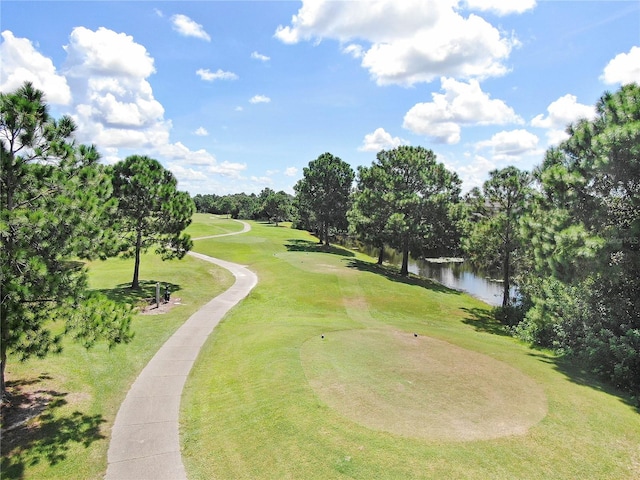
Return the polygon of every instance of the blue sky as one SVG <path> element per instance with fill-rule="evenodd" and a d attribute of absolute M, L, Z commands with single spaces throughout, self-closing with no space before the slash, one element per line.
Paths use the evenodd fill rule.
<path fill-rule="evenodd" d="M 136 153 L 157 158 L 178 177 L 180 189 L 195 194 L 259 193 L 264 187 L 291 192 L 305 165 L 327 151 L 352 165 L 370 165 L 378 151 L 405 144 L 431 148 L 445 165 L 462 177 L 464 191 L 482 184 L 490 170 L 512 165 L 528 170 L 541 162 L 546 148 L 562 140 L 567 123 L 593 115 L 593 106 L 604 91 L 615 91 L 622 83 L 640 82 L 640 1 L 433 0 L 269 1 L 1 1 L 0 90 L 7 93 L 28 79 L 45 92 L 54 116 L 70 115 L 78 122 L 77 140 L 96 144 L 106 164 Z"/>

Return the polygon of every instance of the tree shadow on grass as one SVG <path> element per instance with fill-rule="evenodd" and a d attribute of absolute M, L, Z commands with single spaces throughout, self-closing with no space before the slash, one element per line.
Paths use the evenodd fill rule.
<path fill-rule="evenodd" d="M 307 240 L 293 239 L 289 239 L 285 245 L 288 251 L 315 253 L 325 253 L 347 257 L 355 257 L 355 253 L 339 246 L 322 244 Z"/>
<path fill-rule="evenodd" d="M 506 327 L 495 318 L 495 316 L 490 309 L 472 308 L 467 308 L 463 307 L 462 310 L 466 312 L 468 316 L 462 320 L 462 323 L 472 326 L 476 331 L 503 336 L 510 336 L 510 334 Z"/>
<path fill-rule="evenodd" d="M 7 382 L 7 386 L 12 392 L 9 405 L 3 405 L 2 414 L 2 440 L 1 447 L 2 459 L 0 465 L 3 479 L 25 479 L 25 469 L 45 462 L 54 465 L 66 459 L 68 451 L 74 443 L 89 447 L 94 441 L 106 438 L 100 431 L 100 425 L 105 422 L 101 414 L 88 415 L 78 411 L 68 414 L 60 414 L 59 409 L 67 404 L 66 393 L 53 390 L 28 388 L 50 377 L 42 374 L 38 379 Z"/>
<path fill-rule="evenodd" d="M 384 265 L 380 265 L 356 259 L 350 259 L 347 265 L 350 268 L 377 274 L 383 276 L 389 280 L 409 285 L 421 287 L 431 291 L 461 296 L 462 292 L 447 287 L 435 281 L 412 274 L 405 276 L 399 274 L 397 267 L 389 267 Z"/>
<path fill-rule="evenodd" d="M 126 303 L 132 305 L 139 305 L 143 303 L 147 304 L 155 302 L 156 292 L 156 284 L 160 282 L 160 295 L 162 300 L 167 285 L 171 294 L 181 290 L 181 285 L 172 283 L 154 280 L 139 280 L 140 289 L 132 289 L 130 283 L 119 284 L 115 288 L 109 289 L 100 289 L 98 291 L 110 299 L 118 303 Z"/>
<path fill-rule="evenodd" d="M 550 365 L 557 371 L 564 375 L 567 379 L 573 383 L 591 388 L 619 398 L 625 404 L 634 408 L 636 412 L 640 414 L 640 391 L 635 398 L 630 394 L 619 389 L 590 372 L 576 359 L 569 357 L 556 355 L 540 350 L 529 353 L 528 355 Z"/>

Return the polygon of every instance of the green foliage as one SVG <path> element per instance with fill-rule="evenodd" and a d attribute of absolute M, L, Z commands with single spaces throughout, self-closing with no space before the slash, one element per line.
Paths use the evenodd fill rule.
<path fill-rule="evenodd" d="M 189 235 L 182 232 L 188 226 L 195 211 L 195 204 L 188 194 L 177 190 L 177 181 L 171 172 L 165 169 L 157 160 L 144 156 L 133 155 L 113 166 L 113 180 L 114 197 L 118 199 L 117 223 L 121 236 L 120 249 L 124 257 L 135 257 L 134 273 L 131 288 L 139 288 L 139 272 L 140 254 L 152 247 L 163 259 L 182 258 L 193 245 Z"/>
<path fill-rule="evenodd" d="M 0 178 L 0 236 L 1 292 L 1 326 L 2 390 L 4 394 L 4 374 L 8 352 L 13 352 L 23 359 L 60 351 L 62 334 L 53 334 L 53 325 L 61 319 L 80 341 L 89 347 L 102 338 L 112 345 L 130 340 L 129 315 L 108 302 L 94 303 L 91 313 L 86 308 L 86 272 L 83 265 L 71 258 L 89 258 L 106 255 L 106 245 L 112 243 L 109 229 L 105 229 L 106 217 L 112 213 L 115 203 L 110 199 L 111 186 L 94 147 L 75 144 L 72 135 L 76 127 L 68 116 L 57 120 L 49 116 L 42 92 L 26 83 L 14 93 L 0 93 L 0 157 L 1 161 Z M 115 314 L 102 316 L 107 310 Z"/>
<path fill-rule="evenodd" d="M 465 229 L 467 234 L 463 242 L 463 248 L 473 265 L 482 270 L 489 272 L 499 272 L 503 283 L 502 315 L 507 315 L 511 303 L 510 292 L 513 276 L 517 273 L 523 246 L 519 230 L 519 221 L 524 214 L 532 196 L 531 179 L 529 174 L 514 167 L 508 167 L 490 172 L 490 178 L 484 183 L 482 191 L 475 189 L 466 196 L 467 214 Z"/>
<path fill-rule="evenodd" d="M 261 199 L 262 211 L 263 216 L 271 222 L 272 221 L 278 226 L 278 222 L 289 220 L 292 214 L 292 197 L 283 191 L 276 192 L 266 187 L 261 193 L 259 197 Z"/>
<path fill-rule="evenodd" d="M 550 346 L 579 358 L 592 370 L 616 384 L 640 396 L 640 319 L 637 314 L 640 310 L 640 224 L 640 160 L 640 86 L 631 84 L 623 86 L 617 93 L 605 93 L 596 105 L 597 115 L 593 121 L 582 120 L 569 127 L 570 138 L 557 147 L 549 150 L 542 165 L 535 173 L 542 187 L 529 215 L 523 220 L 522 231 L 532 253 L 534 273 L 544 278 L 541 282 L 530 282 L 525 291 L 533 300 L 533 306 L 520 329 L 521 335 L 543 345 Z"/>
<path fill-rule="evenodd" d="M 458 241 L 458 232 L 452 218 L 452 205 L 458 202 L 461 183 L 456 174 L 448 171 L 443 164 L 437 162 L 433 152 L 422 147 L 402 146 L 392 150 L 379 152 L 371 167 L 359 169 L 358 187 L 354 196 L 355 202 L 350 216 L 354 230 L 365 241 L 370 240 L 379 248 L 386 242 L 403 253 L 401 274 L 408 275 L 408 259 L 410 251 L 415 257 L 429 253 L 443 253 L 455 247 Z"/>
<path fill-rule="evenodd" d="M 354 171 L 347 163 L 329 153 L 324 153 L 315 160 L 311 161 L 303 170 L 303 177 L 294 187 L 298 200 L 298 205 L 302 210 L 312 214 L 320 232 L 320 241 L 329 244 L 329 233 L 331 228 L 344 231 L 348 229 L 348 224 L 346 214 L 350 207 L 350 197 L 352 185 L 354 178 Z"/>

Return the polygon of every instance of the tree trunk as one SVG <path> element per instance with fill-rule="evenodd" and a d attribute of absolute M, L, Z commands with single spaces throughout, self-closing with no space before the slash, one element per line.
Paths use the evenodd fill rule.
<path fill-rule="evenodd" d="M 409 249 L 409 241 L 408 237 L 405 237 L 403 241 L 402 262 L 402 264 L 401 268 L 400 275 L 404 276 L 408 276 L 408 271 Z"/>
<path fill-rule="evenodd" d="M 507 250 L 505 253 L 503 264 L 503 294 L 502 307 L 505 308 L 509 306 L 510 302 L 510 252 Z"/>
<path fill-rule="evenodd" d="M 381 265 L 383 264 L 384 254 L 384 245 L 380 247 L 379 254 L 377 262 L 377 265 Z"/>
<path fill-rule="evenodd" d="M 325 239 L 325 243 L 327 247 L 330 246 L 329 235 L 329 227 L 328 222 L 325 221 L 323 224 L 323 227 Z"/>
<path fill-rule="evenodd" d="M 1 350 L 1 354 L 0 355 L 1 359 L 0 370 L 0 400 L 4 399 L 6 390 L 5 379 L 5 371 L 7 356 L 6 352 L 7 348 L 6 345 L 6 341 L 3 337 L 2 345 L 0 346 Z M 3 324 L 3 332 L 5 330 Z"/>
<path fill-rule="evenodd" d="M 139 285 L 139 275 L 140 255 L 142 239 L 142 234 L 139 230 L 137 234 L 135 256 L 134 271 L 132 283 L 131 288 L 136 290 L 140 288 Z"/>

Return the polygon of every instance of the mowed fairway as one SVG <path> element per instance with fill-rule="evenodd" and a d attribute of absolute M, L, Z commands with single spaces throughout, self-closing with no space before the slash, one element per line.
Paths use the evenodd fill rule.
<path fill-rule="evenodd" d="M 308 233 L 254 222 L 252 231 L 243 235 L 196 241 L 193 250 L 248 266 L 260 277 L 256 289 L 219 324 L 202 350 L 186 386 L 182 402 L 180 428 L 184 462 L 190 479 L 320 479 L 343 478 L 377 479 L 442 478 L 513 479 L 640 478 L 640 415 L 624 398 L 544 352 L 533 350 L 500 332 L 484 303 L 422 279 L 402 279 L 393 270 L 376 268 L 371 258 L 337 247 L 322 249 Z"/>

